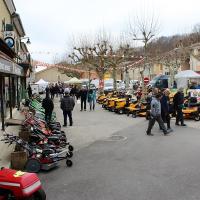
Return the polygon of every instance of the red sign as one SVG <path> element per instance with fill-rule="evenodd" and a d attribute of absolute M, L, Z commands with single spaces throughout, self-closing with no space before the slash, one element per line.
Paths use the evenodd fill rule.
<path fill-rule="evenodd" d="M 149 83 L 149 78 L 148 77 L 144 77 L 144 83 L 147 84 Z"/>

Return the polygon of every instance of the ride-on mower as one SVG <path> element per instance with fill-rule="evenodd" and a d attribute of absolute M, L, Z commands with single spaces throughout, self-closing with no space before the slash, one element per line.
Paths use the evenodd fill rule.
<path fill-rule="evenodd" d="M 0 171 L 0 200 L 46 200 L 46 195 L 42 187 L 41 183 L 39 179 L 35 173 L 28 173 L 5 168 L 1 168 Z"/>

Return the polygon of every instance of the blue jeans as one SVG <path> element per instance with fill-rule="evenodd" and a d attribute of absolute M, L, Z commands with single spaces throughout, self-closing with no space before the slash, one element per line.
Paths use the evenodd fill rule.
<path fill-rule="evenodd" d="M 95 107 L 96 100 L 94 99 L 89 101 L 90 109 L 91 111 L 93 109 L 94 111 Z"/>

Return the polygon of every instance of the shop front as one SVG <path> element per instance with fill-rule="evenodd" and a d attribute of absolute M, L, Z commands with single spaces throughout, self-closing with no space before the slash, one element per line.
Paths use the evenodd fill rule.
<path fill-rule="evenodd" d="M 5 118 L 9 117 L 12 118 L 12 112 L 13 108 L 17 108 L 19 109 L 20 104 L 20 100 L 22 97 L 22 92 L 21 92 L 25 86 L 24 76 L 24 72 L 22 67 L 17 64 L 10 58 L 7 55 L 0 51 L 0 110 L 1 114 L 0 121 L 2 124 L 2 130 L 6 129 L 5 128 Z"/>

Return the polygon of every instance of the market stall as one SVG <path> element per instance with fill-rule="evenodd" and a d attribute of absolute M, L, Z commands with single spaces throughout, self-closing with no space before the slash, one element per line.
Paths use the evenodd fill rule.
<path fill-rule="evenodd" d="M 183 87 L 184 88 L 188 88 L 191 82 L 192 83 L 196 83 L 194 84 L 199 85 L 200 83 L 200 75 L 197 73 L 191 70 L 184 70 L 186 71 L 182 71 L 175 75 L 175 79 L 177 84 L 177 88 Z"/>

